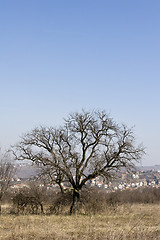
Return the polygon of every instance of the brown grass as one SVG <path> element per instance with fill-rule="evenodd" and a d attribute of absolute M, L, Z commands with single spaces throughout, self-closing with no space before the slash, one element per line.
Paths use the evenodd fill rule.
<path fill-rule="evenodd" d="M 138 204 L 131 205 L 127 204 L 119 206 L 115 209 L 111 208 L 104 213 L 99 215 L 88 215 L 66 216 L 57 216 L 53 215 L 49 216 L 42 216 L 34 215 L 18 216 L 4 215 L 0 216 L 0 240 L 16 240 L 20 239 L 27 240 L 61 240 L 59 239 L 72 240 L 80 239 L 87 240 L 101 240 L 105 239 L 112 240 L 123 240 L 132 239 L 141 240 L 160 239 L 160 204 L 144 204 L 146 205 Z"/>

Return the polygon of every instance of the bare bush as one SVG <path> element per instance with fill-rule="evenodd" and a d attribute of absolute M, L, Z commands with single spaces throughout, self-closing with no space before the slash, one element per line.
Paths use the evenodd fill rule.
<path fill-rule="evenodd" d="M 13 197 L 13 208 L 11 212 L 17 214 L 43 214 L 44 212 L 43 203 L 45 198 L 44 197 L 45 193 L 44 190 L 41 189 L 35 185 L 31 185 L 33 186 L 29 189 L 25 188 L 17 192 Z"/>
<path fill-rule="evenodd" d="M 95 188 L 86 188 L 82 190 L 81 194 L 81 198 L 79 202 L 78 211 L 79 214 L 88 214 L 86 215 L 100 214 L 108 210 L 115 212 L 116 211 L 118 206 L 124 204 L 124 203 L 135 204 L 141 203 L 145 204 L 150 203 L 156 204 L 156 203 L 160 202 L 160 187 L 159 189 L 151 188 L 142 188 L 131 190 L 118 191 L 114 192 L 107 193 L 106 191 Z M 69 208 L 70 204 L 72 201 L 72 194 L 71 192 L 67 192 L 63 194 L 57 194 L 53 200 L 48 212 L 51 214 L 62 214 L 66 213 Z"/>
<path fill-rule="evenodd" d="M 149 203 L 156 203 L 160 202 L 160 188 L 139 188 L 137 189 L 129 190 L 112 192 L 108 194 L 107 195 L 107 203 L 112 205 L 116 204 L 131 203 L 131 204 L 136 203 L 144 203 L 142 204 Z"/>
<path fill-rule="evenodd" d="M 82 214 L 91 214 L 102 213 L 107 207 L 106 201 L 107 195 L 108 194 L 104 191 L 94 188 L 84 188 L 81 192 L 81 198 L 79 202 L 78 203 L 78 209 L 77 213 Z M 49 213 L 52 214 L 63 214 L 67 213 L 71 203 L 72 203 L 72 191 L 68 191 L 63 194 L 60 193 L 56 195 L 52 202 L 51 206 L 49 208 Z"/>
<path fill-rule="evenodd" d="M 67 192 L 62 193 L 64 194 L 58 193 L 52 198 L 52 202 L 48 210 L 48 213 L 51 214 L 55 214 L 57 215 L 67 213 L 71 203 L 72 203 L 72 195 L 71 191 L 67 191 Z"/>

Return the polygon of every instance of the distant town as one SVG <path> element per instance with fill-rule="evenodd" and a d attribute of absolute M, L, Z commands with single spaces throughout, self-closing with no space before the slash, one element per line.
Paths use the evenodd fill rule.
<path fill-rule="evenodd" d="M 94 179 L 90 180 L 86 183 L 86 186 L 91 187 L 96 187 L 102 189 L 109 192 L 112 191 L 122 190 L 129 189 L 133 189 L 147 187 L 156 188 L 160 188 L 160 165 L 155 165 L 157 166 L 149 167 L 140 167 L 134 172 L 130 173 L 124 170 L 119 171 L 117 174 L 116 178 L 107 182 L 101 177 L 98 177 Z M 34 166 L 33 166 L 29 163 L 18 164 L 16 175 L 12 178 L 10 185 L 11 189 L 15 190 L 17 189 L 28 188 L 30 183 L 31 182 L 35 182 L 40 186 L 38 187 L 42 187 L 46 186 L 48 189 L 52 189 L 57 191 L 59 188 L 57 184 L 54 184 L 46 181 L 45 177 L 40 177 L 39 174 L 39 170 Z M 61 184 L 63 184 L 63 188 L 66 189 L 70 189 L 71 185 L 67 182 L 65 182 Z"/>

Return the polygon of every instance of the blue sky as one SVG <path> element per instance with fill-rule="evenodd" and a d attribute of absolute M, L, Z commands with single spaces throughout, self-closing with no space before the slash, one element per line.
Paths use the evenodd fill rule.
<path fill-rule="evenodd" d="M 153 1 L 141 0 L 130 1 L 120 0 L 103 0 L 99 1 L 95 0 L 67 1 L 45 0 L 0 0 L 0 117 L 0 144 L 3 149 L 19 140 L 19 136 L 39 125 L 56 126 L 62 124 L 63 118 L 73 111 L 79 111 L 83 108 L 88 109 L 105 109 L 119 123 L 126 123 L 129 127 L 134 126 L 137 143 L 142 142 L 146 148 L 147 155 L 142 160 L 142 165 L 149 165 L 160 164 L 160 149 L 159 145 L 160 123 L 160 46 L 160 4 L 158 0 Z"/>

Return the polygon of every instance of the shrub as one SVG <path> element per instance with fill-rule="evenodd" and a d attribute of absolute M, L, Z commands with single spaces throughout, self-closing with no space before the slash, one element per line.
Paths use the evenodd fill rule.
<path fill-rule="evenodd" d="M 140 203 L 144 203 L 142 204 L 151 203 L 158 203 L 160 200 L 160 188 L 157 189 L 153 188 L 141 188 L 130 190 L 119 191 L 107 193 L 105 190 L 101 190 L 97 188 L 84 188 L 81 192 L 81 196 L 80 201 L 78 205 L 78 213 L 83 214 L 92 214 L 103 213 L 108 209 L 112 211 L 116 210 L 118 205 L 125 203 L 131 203 L 129 204 Z M 13 206 L 12 213 L 21 214 L 40 214 L 44 213 L 43 207 L 44 203 L 47 207 L 46 214 L 68 214 L 68 211 L 72 202 L 72 191 L 67 191 L 63 193 L 59 192 L 57 193 L 52 190 L 46 191 L 35 186 L 29 189 L 24 189 L 15 194 L 13 198 Z"/>
<path fill-rule="evenodd" d="M 19 214 L 36 214 L 40 213 L 42 214 L 44 213 L 43 206 L 43 193 L 42 189 L 41 189 L 34 185 L 34 187 L 32 184 L 32 187 L 28 189 L 26 188 L 20 190 L 14 195 L 12 200 L 13 202 L 13 206 L 12 213 Z"/>
<path fill-rule="evenodd" d="M 160 201 L 160 188 L 137 188 L 139 189 L 128 190 L 112 192 L 107 195 L 107 202 L 110 204 L 121 203 L 145 203 L 156 203 Z"/>

